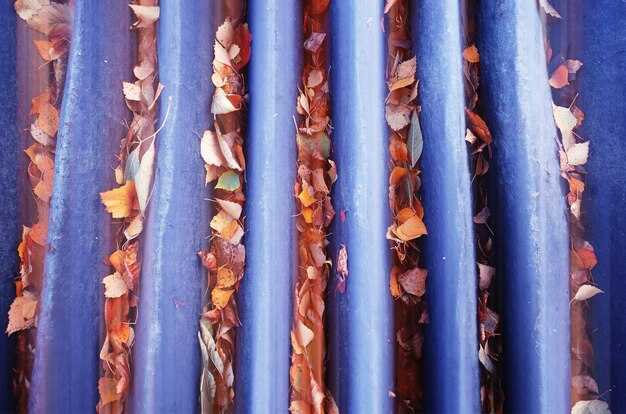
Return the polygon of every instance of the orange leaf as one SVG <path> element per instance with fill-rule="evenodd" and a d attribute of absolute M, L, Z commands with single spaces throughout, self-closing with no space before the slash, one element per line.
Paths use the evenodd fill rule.
<path fill-rule="evenodd" d="M 404 241 L 408 241 L 419 237 L 428 233 L 423 222 L 418 216 L 413 216 L 404 223 L 396 228 L 394 231 L 396 235 L 400 239 Z"/>
<path fill-rule="evenodd" d="M 310 207 L 307 207 L 302 209 L 302 214 L 304 219 L 306 223 L 310 224 L 312 223 L 312 219 L 313 211 Z"/>
<path fill-rule="evenodd" d="M 480 58 L 478 50 L 475 45 L 472 45 L 463 50 L 462 55 L 465 60 L 471 63 L 478 63 L 480 60 Z"/>
<path fill-rule="evenodd" d="M 559 89 L 569 84 L 568 79 L 568 74 L 569 72 L 566 66 L 562 64 L 555 70 L 550 79 L 549 84 L 554 88 Z"/>
<path fill-rule="evenodd" d="M 48 87 L 42 94 L 36 97 L 31 100 L 31 109 L 29 115 L 38 114 L 40 111 L 43 104 L 49 103 L 50 97 L 50 90 Z"/>
<path fill-rule="evenodd" d="M 392 296 L 397 298 L 401 295 L 400 286 L 398 282 L 398 279 L 397 272 L 393 269 L 390 278 L 390 289 Z"/>
<path fill-rule="evenodd" d="M 397 215 L 400 222 L 400 223 L 404 223 L 412 217 L 416 215 L 414 211 L 410 208 L 407 207 L 400 210 Z"/>
<path fill-rule="evenodd" d="M 53 59 L 52 58 L 49 51 L 54 47 L 53 43 L 48 41 L 42 40 L 32 40 L 35 45 L 41 57 L 46 61 L 50 61 Z"/>
<path fill-rule="evenodd" d="M 129 179 L 124 185 L 106 192 L 101 192 L 100 195 L 102 203 L 104 204 L 107 212 L 111 213 L 113 218 L 123 218 L 127 217 L 131 214 L 136 196 L 136 191 L 134 182 Z"/>
<path fill-rule="evenodd" d="M 44 132 L 50 136 L 53 136 L 57 133 L 59 125 L 59 114 L 56 108 L 52 104 L 48 103 L 44 103 L 40 108 L 39 114 L 38 123 L 40 127 Z"/>
<path fill-rule="evenodd" d="M 477 114 L 466 108 L 466 112 L 472 128 L 475 133 L 481 140 L 487 144 L 491 144 L 492 138 L 489 130 L 484 120 Z"/>
<path fill-rule="evenodd" d="M 389 181 L 390 185 L 395 185 L 399 184 L 400 180 L 408 173 L 407 169 L 402 167 L 394 167 L 394 168 L 391 173 Z"/>

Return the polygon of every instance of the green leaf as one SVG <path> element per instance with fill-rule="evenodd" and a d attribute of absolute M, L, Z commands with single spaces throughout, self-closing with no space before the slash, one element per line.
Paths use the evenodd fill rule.
<path fill-rule="evenodd" d="M 416 164 L 421 156 L 423 148 L 423 138 L 419 118 L 417 111 L 413 111 L 408 137 L 409 156 L 411 161 L 411 168 L 414 168 Z"/>
<path fill-rule="evenodd" d="M 234 191 L 240 187 L 240 182 L 238 174 L 232 171 L 226 171 L 220 176 L 216 185 L 214 189 L 223 189 L 229 191 Z"/>
<path fill-rule="evenodd" d="M 300 151 L 306 154 L 311 154 L 314 150 L 318 150 L 321 155 L 326 159 L 330 156 L 330 140 L 327 134 L 321 132 L 311 137 L 304 134 L 297 134 L 297 144 Z"/>

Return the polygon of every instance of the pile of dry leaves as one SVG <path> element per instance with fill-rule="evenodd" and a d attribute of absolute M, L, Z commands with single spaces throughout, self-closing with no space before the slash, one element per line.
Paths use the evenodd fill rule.
<path fill-rule="evenodd" d="M 210 249 L 198 253 L 203 265 L 208 269 L 207 286 L 211 296 L 200 321 L 199 339 L 203 362 L 200 386 L 200 403 L 202 412 L 222 412 L 232 405 L 234 394 L 234 375 L 233 368 L 235 353 L 235 328 L 240 325 L 234 294 L 238 289 L 244 274 L 245 248 L 241 242 L 244 232 L 244 221 L 241 215 L 245 198 L 243 189 L 245 166 L 243 147 L 245 120 L 245 98 L 246 90 L 242 70 L 249 61 L 251 52 L 251 35 L 241 13 L 229 9 L 228 17 L 217 30 L 215 37 L 212 81 L 215 87 L 211 108 L 215 118 L 214 129 L 205 131 L 201 140 L 201 155 L 205 163 L 206 175 L 206 184 L 218 180 L 213 189 L 212 207 L 215 213 L 210 223 L 212 240 Z M 241 4 L 238 10 L 245 9 Z"/>
<path fill-rule="evenodd" d="M 297 100 L 297 111 L 302 117 L 296 136 L 298 152 L 298 179 L 294 187 L 299 213 L 296 219 L 296 227 L 299 233 L 298 244 L 298 276 L 294 294 L 294 310 L 291 340 L 293 351 L 290 371 L 291 391 L 290 411 L 294 413 L 311 413 L 338 412 L 333 399 L 325 385 L 325 342 L 324 323 L 325 295 L 330 269 L 332 263 L 327 254 L 327 238 L 329 226 L 335 214 L 330 197 L 330 190 L 337 177 L 335 164 L 330 158 L 331 147 L 330 105 L 327 56 L 329 42 L 327 35 L 329 0 L 307 0 L 304 4 L 304 51 L 305 61 L 302 77 L 302 88 Z M 343 294 L 347 272 L 347 254 L 344 246 L 338 259 L 337 270 L 341 279 L 337 288 Z"/>
<path fill-rule="evenodd" d="M 390 275 L 390 289 L 395 301 L 395 318 L 397 346 L 396 387 L 397 409 L 401 411 L 422 409 L 422 397 L 421 360 L 423 340 L 423 324 L 428 323 L 426 303 L 421 299 L 425 292 L 427 270 L 420 267 L 420 237 L 428 233 L 423 222 L 424 210 L 419 197 L 420 181 L 418 163 L 422 152 L 423 142 L 419 118 L 420 108 L 417 104 L 418 84 L 416 77 L 416 56 L 410 57 L 411 39 L 409 31 L 409 2 L 405 0 L 388 0 L 385 7 L 388 50 L 386 75 L 389 92 L 386 102 L 385 117 L 390 128 L 390 141 L 389 148 L 393 167 L 389 179 L 389 206 L 393 215 L 393 221 L 387 232 L 387 237 L 390 241 L 395 255 L 395 262 Z"/>
<path fill-rule="evenodd" d="M 467 5 L 466 19 L 464 21 L 464 32 L 463 69 L 466 100 L 466 140 L 468 149 L 473 201 L 473 218 L 476 241 L 476 261 L 478 273 L 478 285 L 480 292 L 478 300 L 479 344 L 478 357 L 481 364 L 481 388 L 480 393 L 483 413 L 499 413 L 503 411 L 504 395 L 498 371 L 498 358 L 502 353 L 502 344 L 497 331 L 500 317 L 493 309 L 495 288 L 492 283 L 495 277 L 496 270 L 494 265 L 495 257 L 487 188 L 487 175 L 489 171 L 489 161 L 492 157 L 491 147 L 492 139 L 488 126 L 482 117 L 478 92 L 480 54 L 474 42 L 476 25 L 475 13 L 476 3 L 471 1 Z"/>
<path fill-rule="evenodd" d="M 47 0 L 17 0 L 14 5 L 18 16 L 24 20 L 30 28 L 47 36 L 42 40 L 33 40 L 34 44 L 40 56 L 47 63 L 40 68 L 49 72 L 49 86 L 38 96 L 33 98 L 30 113 L 34 120 L 30 127 L 30 132 L 33 142 L 25 151 L 30 160 L 28 174 L 36 204 L 37 211 L 31 213 L 37 218 L 31 228 L 24 225 L 21 243 L 18 248 L 20 263 L 20 274 L 16 279 L 16 297 L 9 310 L 9 322 L 5 333 L 10 335 L 17 331 L 17 358 L 14 375 L 14 388 L 20 412 L 27 412 L 28 397 L 35 344 L 39 298 L 43 281 L 44 259 L 53 182 L 56 139 L 69 50 L 73 12 L 71 5 L 51 2 Z"/>
<path fill-rule="evenodd" d="M 607 403 L 599 400 L 600 396 L 596 381 L 591 376 L 594 364 L 593 348 L 587 332 L 586 322 L 589 308 L 585 301 L 602 291 L 594 285 L 591 271 L 597 263 L 593 247 L 585 238 L 585 231 L 581 223 L 581 209 L 587 173 L 585 166 L 588 160 L 590 141 L 584 139 L 576 132 L 584 121 L 585 116 L 582 110 L 576 106 L 577 93 L 576 82 L 577 72 L 583 66 L 583 62 L 563 58 L 566 51 L 559 51 L 555 56 L 549 41 L 546 37 L 546 50 L 549 67 L 555 68 L 550 75 L 549 83 L 552 89 L 554 121 L 559 132 L 558 142 L 561 177 L 567 181 L 569 189 L 566 198 L 570 213 L 570 291 L 572 396 L 573 407 L 572 412 L 593 412 L 604 413 L 609 412 Z M 547 3 L 542 5 L 545 12 L 554 20 L 562 19 L 558 11 Z"/>
<path fill-rule="evenodd" d="M 98 412 L 121 413 L 131 382 L 131 351 L 134 341 L 134 326 L 137 316 L 139 279 L 141 267 L 140 254 L 140 237 L 150 193 L 154 165 L 157 110 L 156 102 L 163 88 L 157 81 L 156 24 L 160 11 L 156 0 L 135 0 L 130 6 L 137 19 L 130 28 L 137 31 L 138 49 L 138 63 L 133 70 L 136 80 L 132 82 L 122 82 L 123 91 L 128 108 L 132 111 L 133 117 L 127 136 L 120 142 L 120 164 L 115 170 L 115 177 L 119 187 L 100 194 L 102 202 L 114 219 L 120 219 L 116 225 L 118 249 L 110 255 L 109 261 L 115 272 L 102 279 L 105 286 L 105 322 L 106 336 L 100 353 L 103 369 L 102 376 L 99 381 L 100 400 L 97 406 Z"/>

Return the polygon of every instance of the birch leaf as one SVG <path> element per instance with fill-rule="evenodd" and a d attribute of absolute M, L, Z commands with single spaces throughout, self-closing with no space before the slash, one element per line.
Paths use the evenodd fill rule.
<path fill-rule="evenodd" d="M 596 287 L 591 285 L 582 285 L 578 290 L 574 298 L 574 300 L 575 300 L 581 301 L 589 299 L 597 294 L 601 293 L 605 293 L 603 291 Z"/>
<path fill-rule="evenodd" d="M 410 151 L 411 167 L 414 168 L 421 156 L 423 149 L 423 137 L 419 120 L 419 116 L 417 111 L 413 111 L 408 137 L 408 142 Z"/>

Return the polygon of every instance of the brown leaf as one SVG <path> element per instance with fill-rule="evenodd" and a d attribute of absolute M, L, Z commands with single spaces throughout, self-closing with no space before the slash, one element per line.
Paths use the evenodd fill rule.
<path fill-rule="evenodd" d="M 421 269 L 416 267 L 403 273 L 398 276 L 398 281 L 404 290 L 409 293 L 418 297 L 422 297 L 426 290 L 426 285 L 425 285 L 427 274 L 428 273 L 426 269 Z"/>
<path fill-rule="evenodd" d="M 481 140 L 487 144 L 491 144 L 492 140 L 492 137 L 485 121 L 477 114 L 466 108 L 466 113 L 470 122 L 470 124 L 474 132 Z"/>

